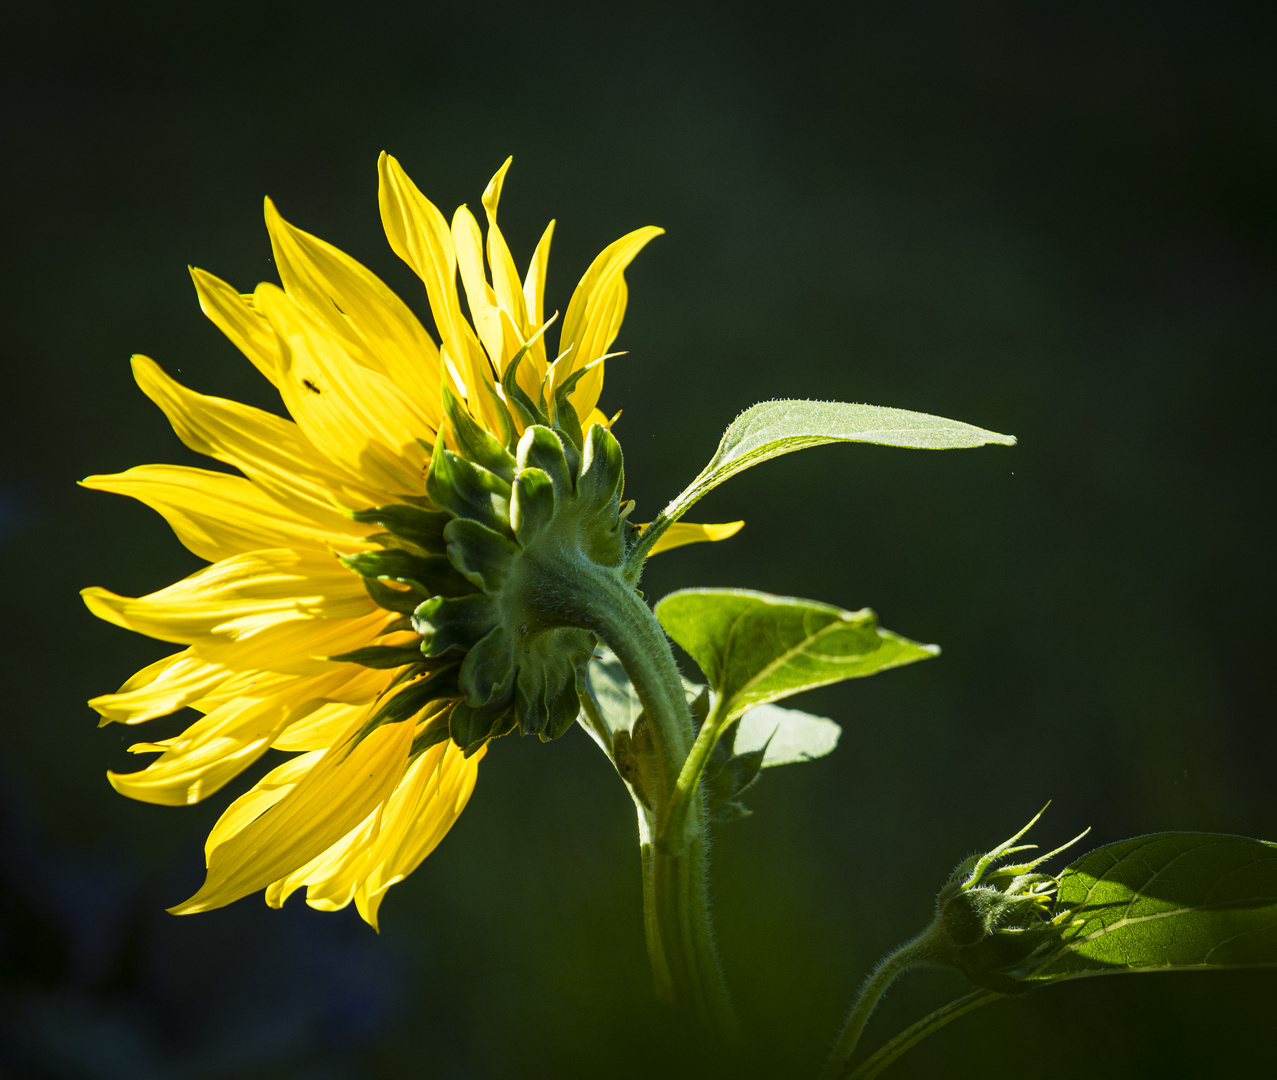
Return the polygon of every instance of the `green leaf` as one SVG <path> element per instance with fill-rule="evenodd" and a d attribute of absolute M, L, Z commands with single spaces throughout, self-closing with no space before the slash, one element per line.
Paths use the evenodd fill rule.
<path fill-rule="evenodd" d="M 654 612 L 670 636 L 695 659 L 721 702 L 716 711 L 725 723 L 750 708 L 823 685 L 867 675 L 938 655 L 938 646 L 922 645 L 879 628 L 875 614 L 867 609 L 851 612 L 823 603 L 744 590 L 724 589 L 692 589 L 672 593 L 657 604 Z"/>
<path fill-rule="evenodd" d="M 588 689 L 598 707 L 599 715 L 606 726 L 609 743 L 618 731 L 632 733 L 634 724 L 643 710 L 637 694 L 619 659 L 608 647 L 600 643 L 596 648 L 588 667 Z M 584 727 L 586 720 L 582 716 L 581 721 Z"/>
<path fill-rule="evenodd" d="M 937 655 L 938 647 L 916 643 L 879 628 L 875 614 L 868 609 L 852 612 L 818 602 L 735 589 L 693 589 L 672 593 L 657 604 L 654 612 L 668 634 L 696 660 L 714 693 L 714 704 L 677 778 L 657 843 L 667 854 L 679 855 L 689 841 L 694 794 L 720 740 L 738 717 L 748 710 L 818 686 L 867 675 Z"/>
<path fill-rule="evenodd" d="M 677 520 L 687 509 L 715 487 L 745 469 L 790 452 L 834 442 L 856 442 L 915 449 L 963 449 L 989 444 L 1015 445 L 1015 438 L 936 416 L 880 406 L 804 400 L 765 401 L 746 410 L 728 427 L 712 459 L 693 482 L 663 510 L 644 534 L 644 554 L 669 524 Z"/>
<path fill-rule="evenodd" d="M 842 728 L 831 719 L 772 704 L 763 704 L 747 711 L 738 721 L 733 748 L 738 755 L 767 747 L 761 763 L 762 768 L 813 760 L 827 755 L 836 748 Z"/>
<path fill-rule="evenodd" d="M 1066 943 L 1024 978 L 1029 982 L 1053 982 L 1088 976 L 1131 972 L 1277 966 L 1277 844 L 1238 836 L 1202 833 L 1161 833 L 1127 840 L 1091 851 L 1061 873 L 1057 907 L 1072 907 L 1073 925 L 1066 931 Z"/>

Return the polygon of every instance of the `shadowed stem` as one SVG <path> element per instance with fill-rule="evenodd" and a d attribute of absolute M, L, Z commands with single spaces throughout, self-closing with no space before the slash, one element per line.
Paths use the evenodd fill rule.
<path fill-rule="evenodd" d="M 887 956 L 880 962 L 865 982 L 849 1014 L 832 1052 L 821 1075 L 821 1080 L 838 1080 L 847 1075 L 849 1063 L 865 1026 L 880 1000 L 894 981 L 908 969 L 927 965 L 931 960 L 933 946 L 933 927 L 928 929 Z"/>
<path fill-rule="evenodd" d="M 617 571 L 596 564 L 577 553 L 559 551 L 556 558 L 535 560 L 536 606 L 540 612 L 563 623 L 592 631 L 614 651 L 634 686 L 648 722 L 653 745 L 651 808 L 638 803 L 646 937 L 658 993 L 675 1005 L 691 1005 L 707 1025 L 725 1035 L 734 1034 L 736 1025 L 713 941 L 708 901 L 705 815 L 699 791 L 692 797 L 685 834 L 689 842 L 676 855 L 663 851 L 660 843 L 666 810 L 694 741 L 694 726 L 669 642 L 650 608 Z"/>
<path fill-rule="evenodd" d="M 865 1060 L 852 1071 L 841 1074 L 848 1080 L 872 1080 L 879 1075 L 891 1064 L 920 1041 L 949 1023 L 967 1013 L 1006 996 L 994 991 L 976 990 L 941 1007 L 903 1031 Z"/>

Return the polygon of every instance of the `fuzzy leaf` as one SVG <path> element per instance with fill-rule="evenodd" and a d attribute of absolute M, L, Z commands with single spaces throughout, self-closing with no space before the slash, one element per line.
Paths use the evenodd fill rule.
<path fill-rule="evenodd" d="M 713 458 L 688 489 L 673 502 L 684 508 L 738 472 L 762 462 L 797 450 L 833 442 L 857 442 L 916 449 L 961 449 L 990 444 L 1015 445 L 1015 438 L 933 415 L 871 405 L 803 400 L 779 400 L 764 402 L 745 410 L 727 429 Z"/>
<path fill-rule="evenodd" d="M 765 703 L 749 710 L 741 717 L 736 729 L 733 747 L 737 755 L 767 747 L 761 763 L 762 768 L 813 760 L 826 755 L 836 748 L 842 728 L 830 719 L 801 711 Z"/>
<path fill-rule="evenodd" d="M 936 646 L 919 644 L 879 628 L 874 613 L 866 608 L 854 613 L 823 603 L 744 590 L 695 589 L 675 592 L 658 603 L 654 611 L 669 635 L 697 661 L 716 695 L 727 701 L 723 716 L 727 721 L 752 707 L 821 686 L 929 658 L 939 653 Z"/>
<path fill-rule="evenodd" d="M 1102 847 L 1082 857 L 1059 874 L 1058 906 L 1071 906 L 1075 924 L 1066 931 L 1066 943 L 1024 978 L 1030 984 L 1129 972 L 1277 966 L 1277 844 L 1238 836 L 1202 833 L 1163 833 L 1139 837 Z"/>
<path fill-rule="evenodd" d="M 588 687 L 598 706 L 599 712 L 611 735 L 621 731 L 631 734 L 635 722 L 643 710 L 637 694 L 620 661 L 610 649 L 600 643 L 588 667 Z"/>

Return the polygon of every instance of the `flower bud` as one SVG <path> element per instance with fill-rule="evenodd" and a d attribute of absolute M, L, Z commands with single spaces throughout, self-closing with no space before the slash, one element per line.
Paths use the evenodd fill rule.
<path fill-rule="evenodd" d="M 972 856 L 957 866 L 937 897 L 935 922 L 928 934 L 930 959 L 935 963 L 960 970 L 976 985 L 1003 993 L 1016 993 L 1024 988 L 1021 979 L 1035 960 L 1061 941 L 1071 922 L 1069 910 L 1055 911 L 1059 880 L 1052 875 L 1036 872 L 1036 867 L 1075 844 L 1089 829 L 1061 847 L 1026 863 L 1003 863 L 1009 855 L 1034 849 L 1036 845 L 1014 846 L 1041 816 L 1041 811 L 1020 832 L 988 852 Z"/>

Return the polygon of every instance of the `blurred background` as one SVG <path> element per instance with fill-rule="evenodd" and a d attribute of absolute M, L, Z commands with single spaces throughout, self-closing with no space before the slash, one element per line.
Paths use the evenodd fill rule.
<path fill-rule="evenodd" d="M 0 432 L 0 550 L 5 561 L 5 731 L 0 769 L 0 1076 L 62 1080 L 158 1080 L 810 1075 L 866 969 L 927 921 L 934 892 L 959 857 L 1005 838 L 1052 798 L 1037 838 L 1054 845 L 1091 824 L 1089 845 L 1168 828 L 1277 837 L 1273 673 L 1273 423 L 1277 141 L 1274 11 L 1261 5 L 932 3 L 764 6 L 238 3 L 14 6 L 5 15 L 3 202 L 5 351 Z M 269 387 L 200 314 L 185 266 L 201 265 L 246 290 L 274 277 L 260 200 L 365 262 L 423 313 L 423 291 L 380 234 L 374 162 L 388 149 L 445 212 L 478 196 L 510 153 L 501 223 L 521 266 L 556 216 L 547 308 L 561 308 L 599 248 L 640 224 L 667 228 L 629 270 L 630 306 L 602 405 L 617 410 L 631 494 L 644 521 L 697 472 L 738 410 L 774 395 L 865 401 L 937 413 L 1019 436 L 1020 446 L 941 454 L 842 446 L 791 456 L 736 478 L 696 508 L 696 520 L 749 522 L 733 541 L 661 555 L 644 580 L 650 598 L 690 584 L 745 586 L 878 610 L 885 627 L 944 647 L 940 660 L 793 700 L 845 726 L 834 756 L 767 774 L 750 796 L 756 815 L 719 830 L 713 881 L 721 948 L 747 1033 L 740 1052 L 715 1054 L 649 1000 L 632 808 L 602 756 L 579 730 L 550 746 L 510 737 L 488 754 L 472 804 L 440 849 L 388 898 L 379 937 L 355 917 L 246 901 L 182 920 L 163 912 L 198 886 L 205 832 L 249 777 L 204 805 L 178 810 L 131 803 L 110 791 L 103 770 L 143 765 L 123 752 L 137 732 L 97 725 L 85 702 L 172 649 L 93 620 L 75 594 L 90 583 L 138 596 L 198 568 L 157 516 L 129 500 L 75 488 L 75 479 L 151 461 L 197 464 L 129 378 L 128 355 L 146 352 L 192 388 L 279 409 Z M 1099 980 L 1053 988 L 972 1014 L 903 1059 L 890 1076 L 963 1076 L 1021 1067 L 1040 1077 L 1239 1076 L 1269 1041 L 1277 975 L 1261 971 Z M 865 1037 L 873 1045 L 964 988 L 958 976 L 926 972 L 894 989 Z"/>

